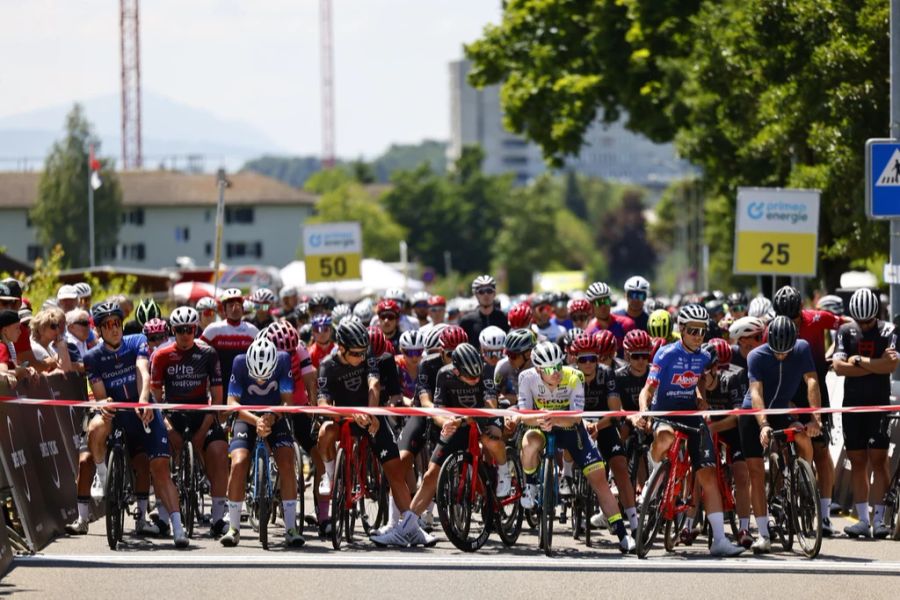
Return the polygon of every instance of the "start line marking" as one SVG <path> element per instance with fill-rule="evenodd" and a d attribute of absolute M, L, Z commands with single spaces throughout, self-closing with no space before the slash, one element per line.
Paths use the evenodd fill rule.
<path fill-rule="evenodd" d="M 333 556 L 285 555 L 192 555 L 184 553 L 154 554 L 145 556 L 101 554 L 89 555 L 47 555 L 21 556 L 14 559 L 14 567 L 107 567 L 126 566 L 236 568 L 248 567 L 353 568 L 464 570 L 529 570 L 574 571 L 578 570 L 687 572 L 706 571 L 724 571 L 747 572 L 760 571 L 802 573 L 889 575 L 900 575 L 900 562 L 862 561 L 847 561 L 828 559 L 786 559 L 757 557 L 722 559 L 679 559 L 671 557 L 653 557 L 646 559 L 612 557 L 608 559 L 574 558 L 462 556 L 452 555 L 415 556 L 407 554 L 400 556 L 365 556 L 346 554 Z"/>

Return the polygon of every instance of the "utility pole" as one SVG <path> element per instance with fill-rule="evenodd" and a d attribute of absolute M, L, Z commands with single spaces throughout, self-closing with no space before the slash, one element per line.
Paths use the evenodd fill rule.
<path fill-rule="evenodd" d="M 890 137 L 895 140 L 900 139 L 900 0 L 890 0 Z M 890 218 L 890 264 L 895 265 L 900 264 L 900 219 Z M 893 282 L 890 286 L 890 318 L 900 314 L 900 285 Z M 900 390 L 900 377 L 897 369 L 892 375 L 892 390 L 896 395 Z"/>

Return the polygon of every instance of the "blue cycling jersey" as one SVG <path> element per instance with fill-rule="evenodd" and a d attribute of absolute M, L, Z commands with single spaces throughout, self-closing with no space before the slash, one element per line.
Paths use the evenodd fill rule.
<path fill-rule="evenodd" d="M 691 410 L 696 408 L 696 389 L 702 375 L 710 366 L 712 359 L 708 352 L 701 350 L 692 353 L 679 340 L 663 347 L 657 352 L 647 378 L 657 390 L 651 408 L 653 410 Z"/>
<path fill-rule="evenodd" d="M 778 360 L 768 344 L 764 344 L 751 351 L 747 356 L 749 383 L 762 382 L 765 408 L 786 408 L 794 398 L 802 382 L 804 373 L 817 372 L 809 344 L 804 340 L 798 338 L 792 351 L 782 360 Z M 742 408 L 752 408 L 751 394 L 748 389 L 742 404 Z"/>
<path fill-rule="evenodd" d="M 293 393 L 294 383 L 291 371 L 291 362 L 290 357 L 286 352 L 278 351 L 276 369 L 270 378 L 262 383 L 250 377 L 247 367 L 245 354 L 236 356 L 234 360 L 228 387 L 228 396 L 234 396 L 239 398 L 239 403 L 243 405 L 256 405 L 275 406 L 281 404 L 281 393 Z"/>
<path fill-rule="evenodd" d="M 148 350 L 146 339 L 143 334 L 124 336 L 121 344 L 117 350 L 110 350 L 103 342 L 86 353 L 83 360 L 87 376 L 90 382 L 94 383 L 100 381 L 104 384 L 107 395 L 117 402 L 139 402 L 139 391 L 137 385 L 137 377 L 136 362 L 139 357 L 148 358 Z"/>

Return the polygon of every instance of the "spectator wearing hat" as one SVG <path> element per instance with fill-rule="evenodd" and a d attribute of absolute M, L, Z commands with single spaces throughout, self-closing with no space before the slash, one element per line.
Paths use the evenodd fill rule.
<path fill-rule="evenodd" d="M 22 308 L 22 284 L 14 278 L 8 278 L 0 281 L 0 310 L 8 309 L 17 312 Z M 29 326 L 22 323 L 20 318 L 19 325 L 21 332 L 14 342 L 13 358 L 17 365 L 27 364 L 33 366 L 36 361 L 31 348 Z"/>
<path fill-rule="evenodd" d="M 19 380 L 32 378 L 36 376 L 35 370 L 27 365 L 23 366 L 16 361 L 15 344 L 22 335 L 21 323 L 17 311 L 3 308 L 0 312 L 0 379 L 4 379 L 10 388 L 14 388 Z"/>
<path fill-rule="evenodd" d="M 56 296 L 57 306 L 65 313 L 75 309 L 78 305 L 78 295 L 75 286 L 64 284 L 59 289 Z"/>
<path fill-rule="evenodd" d="M 89 349 L 88 341 L 91 333 L 90 316 L 86 310 L 76 309 L 66 314 L 66 340 L 70 348 L 73 346 L 77 349 L 79 358 L 83 357 Z M 76 364 L 82 362 L 73 359 L 73 365 L 76 371 L 83 371 L 83 363 L 80 368 Z"/>

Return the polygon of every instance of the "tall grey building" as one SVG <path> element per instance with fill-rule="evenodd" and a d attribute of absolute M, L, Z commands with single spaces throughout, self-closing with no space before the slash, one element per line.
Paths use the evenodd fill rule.
<path fill-rule="evenodd" d="M 479 144 L 485 152 L 484 171 L 491 174 L 514 173 L 518 183 L 523 184 L 545 172 L 547 168 L 537 145 L 504 129 L 499 94 L 501 86 L 495 85 L 479 90 L 468 84 L 467 77 L 472 63 L 467 60 L 450 62 L 451 126 L 451 139 L 448 148 L 448 159 L 452 161 L 458 158 L 464 145 Z M 672 144 L 656 144 L 645 137 L 625 129 L 623 120 L 607 125 L 598 118 L 586 132 L 584 145 L 578 157 L 567 160 L 566 169 L 588 176 L 652 186 L 662 186 L 673 180 L 693 174 L 694 170 L 687 162 L 679 159 Z"/>

